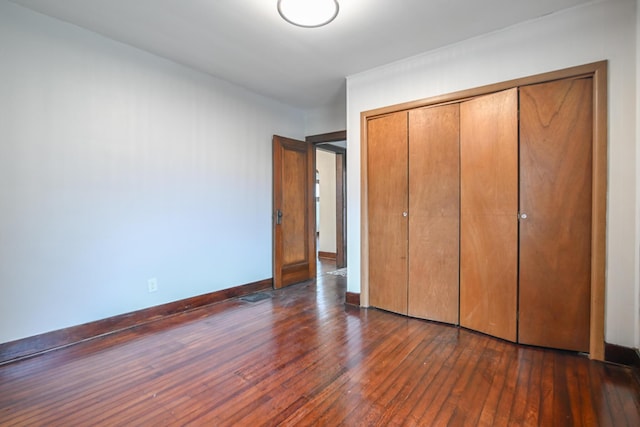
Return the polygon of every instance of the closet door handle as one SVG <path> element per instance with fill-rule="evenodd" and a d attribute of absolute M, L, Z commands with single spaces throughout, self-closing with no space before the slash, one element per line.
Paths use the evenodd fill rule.
<path fill-rule="evenodd" d="M 519 212 L 518 217 L 520 220 L 524 220 L 528 218 L 528 215 L 525 213 L 520 213 Z"/>
<path fill-rule="evenodd" d="M 406 211 L 405 210 L 402 214 L 403 217 L 407 217 L 408 216 L 408 212 Z"/>

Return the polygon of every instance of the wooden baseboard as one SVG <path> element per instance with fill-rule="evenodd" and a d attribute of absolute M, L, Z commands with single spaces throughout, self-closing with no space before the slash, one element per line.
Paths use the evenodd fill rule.
<path fill-rule="evenodd" d="M 360 293 L 346 292 L 345 301 L 345 303 L 349 305 L 360 306 Z"/>
<path fill-rule="evenodd" d="M 640 372 L 640 354 L 637 349 L 630 348 L 613 344 L 605 343 L 605 361 L 625 365 L 630 366 L 636 369 Z"/>
<path fill-rule="evenodd" d="M 229 299 L 273 288 L 273 278 L 260 281 L 197 296 L 103 319 L 92 322 L 0 344 L 0 364 L 37 355 L 54 349 L 64 347 L 90 339 L 109 334 L 163 318 L 168 316 Z"/>
<path fill-rule="evenodd" d="M 318 257 L 324 259 L 336 260 L 337 258 L 337 254 L 332 252 L 328 252 L 320 251 L 318 253 Z"/>

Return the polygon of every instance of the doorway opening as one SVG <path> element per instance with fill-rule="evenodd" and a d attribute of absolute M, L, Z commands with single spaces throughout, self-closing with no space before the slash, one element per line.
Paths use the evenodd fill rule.
<path fill-rule="evenodd" d="M 306 141 L 311 143 L 314 147 L 316 152 L 316 192 L 314 200 L 317 217 L 316 223 L 317 259 L 319 263 L 331 264 L 335 263 L 335 269 L 346 269 L 346 131 L 331 133 L 307 137 Z M 321 274 L 323 268 L 318 268 L 317 273 Z"/>

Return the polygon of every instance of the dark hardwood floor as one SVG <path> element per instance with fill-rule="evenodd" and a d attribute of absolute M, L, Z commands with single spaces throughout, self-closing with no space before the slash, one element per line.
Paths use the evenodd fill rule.
<path fill-rule="evenodd" d="M 233 426 L 284 425 L 329 425 L 370 426 L 374 425 L 467 426 L 640 426 L 640 387 L 630 368 L 590 361 L 575 354 L 519 346 L 462 329 L 400 316 L 373 309 L 365 310 L 344 305 L 346 278 L 325 273 L 331 269 L 323 264 L 319 280 L 268 293 L 269 298 L 253 303 L 236 298 L 32 358 L 0 366 L 0 426 L 178 425 Z"/>

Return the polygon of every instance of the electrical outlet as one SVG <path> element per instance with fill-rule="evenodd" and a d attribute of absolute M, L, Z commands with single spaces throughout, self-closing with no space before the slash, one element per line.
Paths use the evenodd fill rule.
<path fill-rule="evenodd" d="M 158 290 L 158 286 L 157 279 L 155 278 L 150 278 L 152 279 L 148 279 L 148 292 L 155 292 Z"/>

